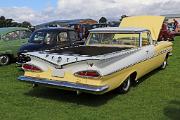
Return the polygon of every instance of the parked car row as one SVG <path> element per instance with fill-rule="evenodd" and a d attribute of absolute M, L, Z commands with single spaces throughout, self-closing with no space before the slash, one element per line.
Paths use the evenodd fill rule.
<path fill-rule="evenodd" d="M 77 34 L 73 29 L 69 28 L 51 28 L 41 29 L 37 30 L 31 34 L 31 31 L 26 28 L 15 27 L 11 27 L 9 28 L 0 28 L 0 65 L 5 65 L 9 64 L 10 61 L 14 61 L 17 57 L 17 62 L 19 63 L 23 62 L 23 58 L 21 53 L 27 52 L 38 51 L 55 48 L 58 47 L 66 47 L 70 46 L 83 45 L 84 43 L 84 41 L 80 41 L 80 40 L 77 35 Z"/>
<path fill-rule="evenodd" d="M 40 29 L 35 31 L 31 36 L 27 44 L 24 44 L 24 45 L 20 47 L 18 54 L 17 62 L 21 64 L 24 60 L 25 59 L 24 55 L 21 54 L 27 52 L 39 51 L 51 49 L 60 48 L 68 47 L 72 46 L 83 45 L 84 43 L 85 42 L 79 39 L 77 34 L 74 29 L 68 28 L 43 28 L 45 29 Z"/>
<path fill-rule="evenodd" d="M 17 62 L 20 63 L 24 60 L 21 53 L 25 52 L 29 52 L 43 50 L 50 49 L 56 47 L 64 47 L 76 45 L 83 45 L 85 41 L 81 41 L 79 37 L 79 33 L 75 33 L 78 32 L 73 30 L 75 29 L 67 28 L 46 28 L 38 30 L 37 30 L 31 34 L 30 30 L 26 28 L 14 27 L 10 27 L 8 28 L 0 28 L 0 65 L 5 65 L 9 64 L 10 61 L 14 61 L 16 57 L 17 58 Z M 159 34 L 158 41 L 172 40 L 173 42 L 174 38 L 174 34 L 167 29 L 167 25 L 166 27 L 164 23 Z M 63 35 L 66 35 L 67 37 L 66 39 L 62 40 Z"/>
<path fill-rule="evenodd" d="M 172 51 L 172 43 L 168 41 L 158 41 L 158 40 L 164 19 L 164 17 L 160 16 L 138 16 L 134 17 L 127 17 L 123 19 L 119 27 L 95 28 L 97 29 L 90 30 L 90 33 L 85 45 L 79 45 L 78 39 L 76 42 L 75 32 L 67 28 L 66 31 L 60 32 L 56 32 L 48 30 L 41 31 L 37 31 L 32 35 L 28 44 L 36 46 L 36 44 L 44 46 L 49 45 L 49 46 L 44 48 L 39 51 L 35 51 L 32 49 L 30 49 L 31 52 L 26 51 L 26 45 L 22 47 L 21 53 L 23 60 L 21 60 L 22 65 L 22 69 L 25 71 L 24 75 L 17 78 L 21 81 L 30 83 L 36 86 L 41 85 L 60 88 L 61 89 L 76 91 L 78 93 L 85 92 L 95 94 L 103 94 L 110 91 L 116 89 L 119 93 L 124 93 L 128 92 L 132 83 L 138 82 L 139 78 L 143 76 L 153 70 L 159 67 L 163 69 L 166 68 L 168 58 Z M 61 44 L 60 47 L 55 45 L 51 46 L 51 40 Z"/>

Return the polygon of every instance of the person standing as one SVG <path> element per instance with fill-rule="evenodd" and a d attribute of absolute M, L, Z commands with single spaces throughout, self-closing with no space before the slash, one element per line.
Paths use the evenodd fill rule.
<path fill-rule="evenodd" d="M 76 27 L 74 28 L 77 34 L 79 39 L 81 40 L 80 33 L 80 25 L 79 24 L 74 26 Z"/>
<path fill-rule="evenodd" d="M 174 31 L 176 32 L 178 27 L 178 23 L 179 24 L 177 20 L 175 19 L 173 19 L 174 23 Z"/>
<path fill-rule="evenodd" d="M 84 30 L 84 37 L 82 38 L 87 39 L 89 34 L 88 28 L 85 27 Z"/>

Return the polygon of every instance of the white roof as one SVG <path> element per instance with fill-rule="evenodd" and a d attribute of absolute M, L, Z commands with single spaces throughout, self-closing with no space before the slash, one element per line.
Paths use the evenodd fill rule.
<path fill-rule="evenodd" d="M 92 33 L 96 32 L 95 33 L 110 32 L 115 32 L 118 33 L 116 32 L 129 33 L 138 33 L 146 31 L 150 31 L 148 29 L 140 28 L 135 28 L 131 27 L 133 28 L 129 27 L 125 28 L 121 27 L 106 27 L 102 28 L 98 28 L 90 30 L 90 32 L 94 32 Z"/>

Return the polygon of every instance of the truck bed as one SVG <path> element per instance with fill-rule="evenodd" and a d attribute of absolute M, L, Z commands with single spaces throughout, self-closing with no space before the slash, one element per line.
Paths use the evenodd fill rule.
<path fill-rule="evenodd" d="M 72 47 L 61 49 L 51 50 L 47 52 L 51 53 L 64 54 L 74 55 L 73 54 L 83 55 L 94 56 L 106 54 L 110 53 L 124 50 L 129 49 L 131 48 L 127 47 L 106 47 L 102 46 L 104 47 L 100 46 L 102 47 L 96 46 L 79 46 L 77 47 Z"/>

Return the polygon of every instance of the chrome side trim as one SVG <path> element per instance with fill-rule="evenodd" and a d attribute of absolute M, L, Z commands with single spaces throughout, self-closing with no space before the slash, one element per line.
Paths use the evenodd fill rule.
<path fill-rule="evenodd" d="M 103 76 L 107 76 L 120 71 L 128 68 L 133 66 L 142 62 L 144 62 L 148 60 L 152 59 L 161 55 L 165 53 L 171 52 L 172 48 L 170 49 L 163 50 L 156 54 L 151 57 L 141 60 L 135 63 L 124 67 L 120 69 L 109 74 Z"/>
<path fill-rule="evenodd" d="M 18 77 L 18 80 L 25 82 L 27 82 L 35 84 L 41 84 L 46 86 L 50 86 L 64 89 L 68 88 L 66 89 L 77 90 L 91 93 L 100 94 L 104 93 L 104 92 L 110 87 L 106 85 L 104 86 L 96 86 L 81 84 L 77 83 L 73 83 L 62 81 L 58 81 L 43 79 L 33 78 L 31 77 L 22 76 Z"/>

